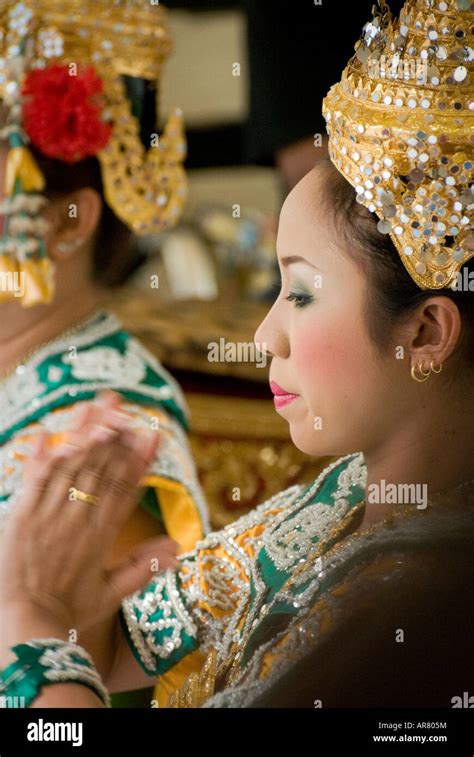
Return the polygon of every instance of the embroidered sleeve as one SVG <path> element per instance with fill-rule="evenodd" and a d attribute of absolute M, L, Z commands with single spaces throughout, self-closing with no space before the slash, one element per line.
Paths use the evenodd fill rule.
<path fill-rule="evenodd" d="M 196 470 L 186 435 L 175 419 L 171 418 L 167 412 L 156 408 L 143 407 L 131 404 L 123 408 L 130 413 L 134 430 L 148 432 L 150 428 L 159 427 L 161 442 L 156 456 L 142 481 L 142 485 L 155 492 L 154 505 L 151 510 L 154 515 L 158 515 L 165 527 L 166 532 L 180 545 L 180 551 L 189 551 L 209 530 L 207 507 L 198 479 Z M 145 501 L 141 504 L 147 509 L 149 503 Z"/>
<path fill-rule="evenodd" d="M 186 655 L 197 647 L 197 627 L 181 593 L 179 575 L 168 570 L 150 582 L 143 591 L 137 592 L 122 603 L 121 619 L 128 641 L 137 660 L 146 672 L 153 676 L 164 673 Z"/>
<path fill-rule="evenodd" d="M 156 577 L 141 591 L 137 592 L 123 602 L 121 618 L 128 641 L 137 660 L 149 675 L 162 675 L 188 654 L 198 648 L 206 651 L 213 647 L 223 654 L 247 610 L 251 595 L 251 585 L 261 538 L 267 524 L 281 509 L 282 495 L 280 494 L 221 531 L 209 534 L 206 539 L 198 542 L 194 551 L 180 557 L 181 566 L 177 573 L 168 570 Z"/>

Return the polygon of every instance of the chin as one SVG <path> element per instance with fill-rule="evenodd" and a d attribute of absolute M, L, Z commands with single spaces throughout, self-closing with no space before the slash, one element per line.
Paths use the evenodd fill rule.
<path fill-rule="evenodd" d="M 290 437 L 296 448 L 305 454 L 312 456 L 324 456 L 330 454 L 326 451 L 325 446 L 322 442 L 317 443 L 314 437 L 315 433 L 321 434 L 321 432 L 315 432 L 312 428 L 304 427 L 299 424 L 290 424 Z"/>
<path fill-rule="evenodd" d="M 305 424 L 298 424 L 294 423 L 290 425 L 290 436 L 293 443 L 298 450 L 307 455 L 313 457 L 339 457 L 360 452 L 362 448 L 347 444 L 349 440 L 328 440 L 325 436 L 323 431 L 317 431 Z"/>

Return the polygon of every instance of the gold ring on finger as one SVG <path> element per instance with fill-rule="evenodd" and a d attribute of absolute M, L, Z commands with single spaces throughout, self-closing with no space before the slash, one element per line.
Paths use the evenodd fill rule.
<path fill-rule="evenodd" d="M 97 496 L 84 492 L 73 487 L 70 491 L 70 496 L 72 501 L 76 501 L 78 500 L 92 505 L 97 506 L 99 502 L 99 500 Z"/>

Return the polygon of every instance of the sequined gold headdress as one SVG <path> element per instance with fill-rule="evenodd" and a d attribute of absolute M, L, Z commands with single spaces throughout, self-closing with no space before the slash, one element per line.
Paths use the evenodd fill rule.
<path fill-rule="evenodd" d="M 131 82 L 156 84 L 171 47 L 164 9 L 152 0 L 0 0 L 0 97 L 7 115 L 1 135 L 10 142 L 6 170 L 6 198 L 0 211 L 5 217 L 4 235 L 0 240 L 0 299 L 18 295 L 18 290 L 5 285 L 22 275 L 26 280 L 21 303 L 27 306 L 50 301 L 54 291 L 53 264 L 48 258 L 44 243 L 45 222 L 39 213 L 46 201 L 41 193 L 45 188 L 45 181 L 28 145 L 32 145 L 44 155 L 72 164 L 90 156 L 96 156 L 100 164 L 106 201 L 118 218 L 137 234 L 158 232 L 173 225 L 179 218 L 186 195 L 186 182 L 183 164 L 186 149 L 181 115 L 178 110 L 169 117 L 161 136 L 152 132 L 145 148 L 140 137 L 140 124 L 137 103 L 128 97 Z"/>
<path fill-rule="evenodd" d="M 379 9 L 374 5 L 374 19 L 364 27 L 363 37 L 356 46 L 356 52 L 344 71 L 341 82 L 332 87 L 323 104 L 329 139 L 330 156 L 336 167 L 356 189 L 357 199 L 379 217 L 378 229 L 383 233 L 389 233 L 411 277 L 422 289 L 439 289 L 455 285 L 457 274 L 465 262 L 474 256 L 474 233 L 472 224 L 474 145 L 474 5 L 468 0 L 406 0 L 398 18 L 394 20 L 385 0 L 379 0 Z"/>

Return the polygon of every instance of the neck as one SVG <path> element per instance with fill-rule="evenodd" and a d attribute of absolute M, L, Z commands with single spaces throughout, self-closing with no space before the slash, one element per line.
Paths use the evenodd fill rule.
<path fill-rule="evenodd" d="M 376 449 L 363 452 L 367 470 L 366 505 L 362 526 L 366 527 L 389 514 L 395 504 L 408 504 L 419 510 L 425 509 L 432 496 L 449 490 L 474 479 L 474 442 L 467 418 L 471 418 L 474 408 L 459 404 L 445 402 L 444 406 L 427 418 L 426 407 L 413 415 L 403 427 Z"/>
<path fill-rule="evenodd" d="M 39 348 L 43 344 L 54 338 L 94 312 L 100 306 L 101 300 L 99 292 L 94 289 L 87 289 L 68 301 L 56 302 L 49 306 L 39 306 L 31 308 L 24 308 L 15 301 L 7 302 L 0 305 L 0 377 L 6 374 L 22 361 L 25 356 Z"/>

